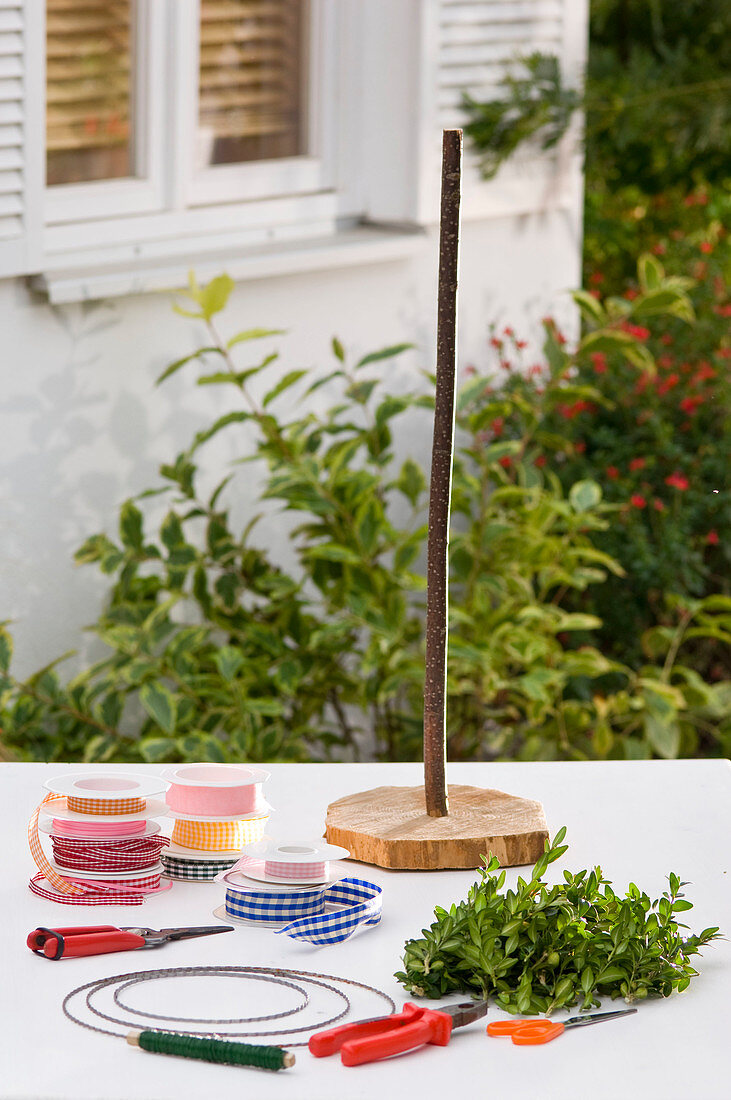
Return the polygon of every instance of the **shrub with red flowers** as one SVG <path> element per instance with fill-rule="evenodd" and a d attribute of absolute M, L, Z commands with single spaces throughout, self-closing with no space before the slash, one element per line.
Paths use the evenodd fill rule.
<path fill-rule="evenodd" d="M 537 388 L 533 378 L 514 372 L 506 388 L 523 409 L 503 418 L 503 439 L 526 430 L 526 406 L 536 416 L 529 440 L 546 459 L 545 470 L 557 478 L 566 492 L 577 480 L 594 479 L 602 486 L 605 501 L 616 505 L 616 516 L 607 529 L 591 535 L 596 547 L 619 561 L 627 574 L 620 583 L 614 578 L 582 594 L 580 608 L 601 618 L 604 651 L 637 667 L 642 661 L 641 634 L 665 617 L 668 593 L 690 599 L 731 592 L 731 489 L 728 458 L 731 453 L 730 289 L 725 274 L 731 267 L 729 240 L 718 224 L 710 224 L 693 239 L 662 242 L 663 265 L 655 255 L 645 254 L 638 263 L 638 276 L 626 295 L 601 300 L 586 291 L 575 295 L 584 319 L 584 337 L 570 356 L 554 337 L 554 326 L 546 322 L 546 351 L 550 369 Z M 691 663 L 712 681 L 727 676 L 731 665 L 727 639 L 697 641 Z M 701 253 L 700 245 L 708 240 L 714 247 Z M 695 280 L 680 273 L 691 267 Z"/>

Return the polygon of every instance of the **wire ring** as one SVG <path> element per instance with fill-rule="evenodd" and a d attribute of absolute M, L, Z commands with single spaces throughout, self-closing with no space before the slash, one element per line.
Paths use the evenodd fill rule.
<path fill-rule="evenodd" d="M 257 1023 L 287 1017 L 305 1009 L 309 1003 L 309 995 L 303 987 L 281 978 L 269 977 L 253 974 L 237 974 L 233 977 L 264 981 L 268 984 L 276 984 L 293 989 L 301 995 L 301 1003 L 294 1008 L 264 1016 L 223 1019 L 216 1019 L 176 1016 L 175 1020 L 180 1023 L 228 1025 L 243 1023 Z M 134 1008 L 122 1000 L 122 993 L 131 987 L 142 984 L 149 980 L 145 978 L 134 978 L 117 987 L 112 998 L 120 1008 L 130 1013 L 150 1019 L 170 1022 L 171 1017 Z M 202 975 L 178 974 L 166 977 L 198 977 Z"/>
<path fill-rule="evenodd" d="M 127 1012 L 174 1024 L 197 1022 L 220 1026 L 231 1023 L 256 1022 L 287 1017 L 303 1010 L 306 1005 L 268 1016 L 245 1018 L 233 1021 L 213 1020 L 188 1021 L 180 1018 L 141 1013 L 118 1000 L 118 996 L 129 986 L 170 977 L 187 976 L 229 976 L 260 979 L 268 982 L 290 986 L 305 996 L 309 1005 L 309 992 L 292 979 L 299 979 L 303 984 L 321 987 L 334 994 L 344 1002 L 344 1008 L 327 1019 L 321 1019 L 312 1025 L 269 1031 L 225 1032 L 224 1038 L 265 1038 L 319 1031 L 342 1019 L 352 1007 L 348 996 L 333 983 L 354 987 L 375 995 L 387 1004 L 389 1013 L 396 1012 L 395 1003 L 389 995 L 373 986 L 351 979 L 304 971 L 264 967 L 205 966 L 201 967 L 184 967 L 126 973 L 92 981 L 73 989 L 63 998 L 62 1011 L 67 1018 L 86 1029 L 115 1037 L 124 1038 L 126 1034 L 90 1023 L 76 1015 L 71 1006 L 72 1000 L 84 994 L 87 1008 L 94 1016 L 126 1028 L 140 1026 L 104 1012 L 93 1004 L 93 998 L 103 991 L 121 983 L 113 996 L 114 1001 Z M 174 1034 L 181 1032 L 181 1026 L 167 1027 L 156 1026 L 154 1030 L 165 1033 Z M 307 1046 L 307 1040 L 287 1043 L 288 1046 Z"/>

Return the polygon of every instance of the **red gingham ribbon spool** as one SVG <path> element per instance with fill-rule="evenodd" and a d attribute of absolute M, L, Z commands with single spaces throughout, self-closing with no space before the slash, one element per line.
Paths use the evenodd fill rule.
<path fill-rule="evenodd" d="M 51 835 L 55 864 L 66 870 L 93 872 L 122 872 L 143 870 L 154 866 L 159 860 L 160 852 L 169 842 L 168 838 L 159 836 L 134 839 L 107 841 L 100 841 L 72 839 Z"/>
<path fill-rule="evenodd" d="M 78 813 L 90 815 L 119 815 L 140 813 L 145 810 L 146 802 L 144 798 L 133 798 L 112 800 L 97 798 L 84 798 L 76 796 L 67 795 L 67 805 L 69 810 Z"/>
<path fill-rule="evenodd" d="M 158 890 L 160 886 L 161 870 L 155 873 L 138 877 L 127 877 L 116 879 L 112 878 L 106 879 L 101 884 L 99 880 L 90 880 L 74 873 L 68 876 L 71 882 L 92 887 L 95 891 L 101 885 L 108 889 L 122 890 L 131 894 L 140 893 Z"/>

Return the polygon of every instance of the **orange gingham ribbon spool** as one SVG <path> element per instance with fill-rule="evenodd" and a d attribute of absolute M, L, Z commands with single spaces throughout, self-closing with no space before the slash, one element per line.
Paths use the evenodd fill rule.
<path fill-rule="evenodd" d="M 114 800 L 98 798 L 84 798 L 68 795 L 67 800 L 68 810 L 78 813 L 92 815 L 112 815 L 116 816 L 144 812 L 146 805 L 145 798 L 131 798 Z"/>
<path fill-rule="evenodd" d="M 247 844 L 263 838 L 268 817 L 224 822 L 207 822 L 176 819 L 172 834 L 172 842 L 186 848 L 207 851 L 238 851 Z"/>

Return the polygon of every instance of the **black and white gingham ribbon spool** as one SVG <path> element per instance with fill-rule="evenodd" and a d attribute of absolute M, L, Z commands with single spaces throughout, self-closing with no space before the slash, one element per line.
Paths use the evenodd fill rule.
<path fill-rule="evenodd" d="M 181 858 L 174 854 L 163 852 L 161 858 L 167 878 L 180 881 L 188 881 L 211 882 L 223 871 L 230 869 L 235 862 L 234 857 L 222 860 L 216 859 L 195 859 Z"/>

